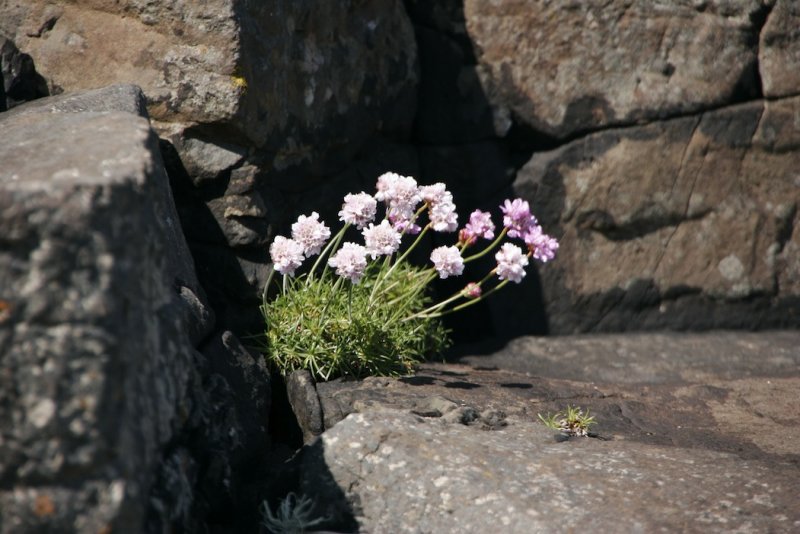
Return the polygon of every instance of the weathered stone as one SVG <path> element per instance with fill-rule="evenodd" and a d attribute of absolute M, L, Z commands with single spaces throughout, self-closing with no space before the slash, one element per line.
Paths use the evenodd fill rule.
<path fill-rule="evenodd" d="M 268 3 L 215 0 L 198 5 L 182 0 L 168 4 L 138 1 L 97 0 L 90 3 L 36 1 L 0 3 L 0 32 L 8 35 L 34 60 L 53 91 L 87 89 L 123 82 L 135 82 L 143 87 L 156 128 L 168 137 L 187 138 L 177 146 L 188 167 L 196 168 L 198 179 L 208 179 L 231 166 L 242 149 L 261 148 L 263 166 L 280 169 L 312 162 L 316 168 L 341 166 L 377 131 L 408 131 L 413 117 L 416 78 L 416 52 L 412 29 L 400 0 L 383 0 L 367 4 L 352 2 L 281 1 Z M 195 126 L 202 125 L 204 134 L 195 142 Z"/>
<path fill-rule="evenodd" d="M 305 370 L 299 370 L 293 372 L 286 377 L 287 396 L 293 412 L 303 433 L 303 439 L 306 444 L 311 441 L 324 431 L 322 412 L 320 404 L 316 391 L 314 381 L 309 371 Z"/>
<path fill-rule="evenodd" d="M 764 96 L 773 98 L 800 94 L 800 4 L 791 0 L 777 0 L 768 17 L 765 25 L 760 35 L 758 52 L 759 68 L 763 89 Z"/>
<path fill-rule="evenodd" d="M 46 82 L 36 71 L 31 57 L 19 51 L 12 41 L 4 37 L 0 31 L 0 112 L 4 111 L 25 102 L 48 95 Z"/>
<path fill-rule="evenodd" d="M 546 309 L 552 333 L 672 327 L 685 329 L 786 327 L 800 325 L 800 297 L 797 253 L 800 195 L 796 170 L 800 162 L 799 97 L 780 100 L 748 103 L 690 117 L 589 135 L 551 152 L 537 154 L 519 172 L 514 189 L 529 201 L 544 227 L 562 240 L 557 259 L 541 268 Z"/>
<path fill-rule="evenodd" d="M 214 320 L 206 309 L 179 226 L 155 137 L 146 118 L 122 111 L 63 112 L 81 99 L 62 97 L 18 107 L 0 117 L 4 140 L 0 148 L 0 230 L 4 243 L 0 257 L 0 299 L 7 314 L 0 323 L 0 351 L 4 372 L 0 377 L 0 478 L 7 482 L 0 494 L 4 532 L 19 532 L 31 529 L 140 532 L 149 491 L 165 444 L 174 437 L 188 409 L 187 389 L 192 375 L 194 351 L 189 337 L 199 338 L 210 325 L 194 324 Z M 142 94 L 131 88 L 112 88 L 106 95 L 103 109 L 136 109 Z"/>
<path fill-rule="evenodd" d="M 790 530 L 800 525 L 795 496 L 798 490 L 797 471 L 721 453 L 583 438 L 556 444 L 552 431 L 540 424 L 521 420 L 503 429 L 488 432 L 404 413 L 383 411 L 353 414 L 324 434 L 305 456 L 304 490 L 329 506 L 324 511 L 331 515 L 351 506 L 361 529 L 370 532 L 484 532 L 499 529 L 509 532 L 576 530 L 590 524 L 601 530 L 709 529 Z M 341 488 L 347 500 L 337 499 Z"/>
<path fill-rule="evenodd" d="M 508 109 L 517 119 L 543 133 L 560 138 L 595 129 L 694 112 L 758 94 L 756 50 L 752 43 L 758 39 L 759 28 L 756 23 L 763 8 L 759 0 L 746 0 L 664 4 L 656 1 L 632 2 L 625 0 L 562 3 L 558 2 L 504 0 L 495 2 L 466 0 L 464 6 L 468 32 L 475 45 L 485 89 L 501 116 Z"/>

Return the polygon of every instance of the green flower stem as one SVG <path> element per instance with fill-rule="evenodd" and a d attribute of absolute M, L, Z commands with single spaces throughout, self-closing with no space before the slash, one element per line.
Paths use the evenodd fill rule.
<path fill-rule="evenodd" d="M 382 276 L 379 275 L 376 280 L 374 291 L 377 291 L 377 287 L 392 274 L 399 264 L 403 262 L 421 241 L 423 237 L 431 227 L 430 223 L 423 228 L 423 229 L 409 248 L 394 262 L 386 273 Z M 413 225 L 413 218 L 412 223 Z"/>
<path fill-rule="evenodd" d="M 313 277 L 315 271 L 319 265 L 320 262 L 327 256 L 332 255 L 338 247 L 343 238 L 346 231 L 350 225 L 349 223 L 345 223 L 338 233 L 328 243 L 319 255 L 308 274 L 308 277 L 306 281 L 306 286 Z M 327 263 L 325 263 L 322 276 L 324 276 L 327 269 Z"/>
<path fill-rule="evenodd" d="M 482 251 L 478 253 L 464 259 L 464 263 L 466 263 L 480 258 L 484 256 L 498 246 L 507 233 L 509 229 L 504 228 L 493 242 L 489 245 Z"/>

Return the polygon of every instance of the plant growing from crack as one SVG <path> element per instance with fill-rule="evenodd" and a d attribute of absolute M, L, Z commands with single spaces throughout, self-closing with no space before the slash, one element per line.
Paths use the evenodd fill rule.
<path fill-rule="evenodd" d="M 568 405 L 565 412 L 558 412 L 544 416 L 541 414 L 537 414 L 539 419 L 550 428 L 572 436 L 588 436 L 590 433 L 590 427 L 596 424 L 595 417 L 590 415 L 588 409 L 584 412 L 581 408 Z"/>
<path fill-rule="evenodd" d="M 291 491 L 279 504 L 274 515 L 266 501 L 262 503 L 262 524 L 270 533 L 281 534 L 301 534 L 312 528 L 329 521 L 330 517 L 313 517 L 315 501 L 305 496 L 298 497 Z"/>

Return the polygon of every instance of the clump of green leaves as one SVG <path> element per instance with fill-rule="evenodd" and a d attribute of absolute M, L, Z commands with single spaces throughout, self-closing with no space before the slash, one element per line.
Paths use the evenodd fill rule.
<path fill-rule="evenodd" d="M 424 288 L 431 272 L 405 263 L 390 270 L 379 264 L 372 264 L 359 284 L 350 284 L 326 271 L 322 276 L 290 278 L 286 290 L 261 308 L 267 325 L 263 350 L 269 362 L 284 375 L 299 369 L 308 369 L 317 379 L 327 380 L 340 376 L 362 377 L 375 375 L 390 376 L 408 374 L 423 357 L 438 353 L 447 347 L 449 340 L 446 330 L 439 319 L 421 316 L 412 318 L 430 305 L 430 298 Z"/>
<path fill-rule="evenodd" d="M 568 405 L 565 412 L 558 412 L 544 416 L 542 414 L 538 414 L 539 419 L 548 427 L 566 434 L 576 436 L 585 436 L 589 435 L 590 427 L 596 424 L 595 416 L 590 416 L 588 408 L 585 412 L 580 408 Z"/>
<path fill-rule="evenodd" d="M 307 530 L 328 521 L 329 517 L 313 517 L 315 504 L 313 500 L 305 496 L 298 497 L 293 493 L 289 493 L 280 503 L 274 515 L 266 501 L 262 505 L 262 523 L 269 532 L 284 534 L 302 534 Z"/>

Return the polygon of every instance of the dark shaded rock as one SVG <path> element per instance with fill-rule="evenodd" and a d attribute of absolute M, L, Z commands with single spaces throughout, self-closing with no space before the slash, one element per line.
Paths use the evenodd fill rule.
<path fill-rule="evenodd" d="M 759 71 L 762 82 L 764 96 L 770 98 L 796 95 L 800 93 L 800 4 L 791 0 L 776 0 L 766 20 L 759 38 L 758 56 L 759 62 Z"/>
<path fill-rule="evenodd" d="M 0 324 L 0 351 L 4 372 L 0 377 L 0 503 L 4 532 L 22 532 L 30 529 L 140 532 L 150 489 L 154 482 L 164 446 L 177 434 L 192 407 L 188 393 L 196 354 L 189 337 L 202 337 L 213 317 L 205 306 L 179 225 L 155 137 L 146 118 L 122 111 L 63 112 L 64 98 L 19 107 L 0 117 L 5 142 L 0 147 L 0 240 L 0 298 L 8 314 Z M 106 102 L 105 110 L 136 109 L 141 95 L 135 88 L 113 89 L 90 96 Z"/>
<path fill-rule="evenodd" d="M 293 372 L 286 377 L 286 386 L 289 403 L 303 433 L 304 444 L 310 442 L 324 431 L 322 413 L 313 378 L 307 370 L 299 370 Z"/>
<path fill-rule="evenodd" d="M 800 99 L 794 98 L 744 104 L 685 118 L 589 135 L 550 152 L 536 154 L 519 172 L 513 189 L 529 201 L 544 227 L 562 241 L 556 260 L 540 268 L 550 332 L 556 333 L 666 328 L 684 329 L 789 327 L 800 325 L 800 291 L 798 287 L 798 234 L 800 191 L 797 186 L 796 168 L 800 165 L 800 132 L 794 120 L 800 108 Z"/>
<path fill-rule="evenodd" d="M 3 36 L 0 31 L 0 112 L 5 111 L 25 102 L 49 95 L 45 80 L 37 73 L 31 56 L 20 52 L 12 41 Z"/>
<path fill-rule="evenodd" d="M 563 138 L 594 129 L 684 114 L 759 96 L 756 49 L 760 27 L 756 20 L 763 7 L 758 0 L 720 1 L 663 5 L 653 1 L 632 3 L 628 1 L 573 3 L 568 6 L 553 3 L 467 0 L 464 5 L 467 29 L 474 43 L 486 94 L 501 114 L 509 112 L 520 121 L 547 135 Z"/>

